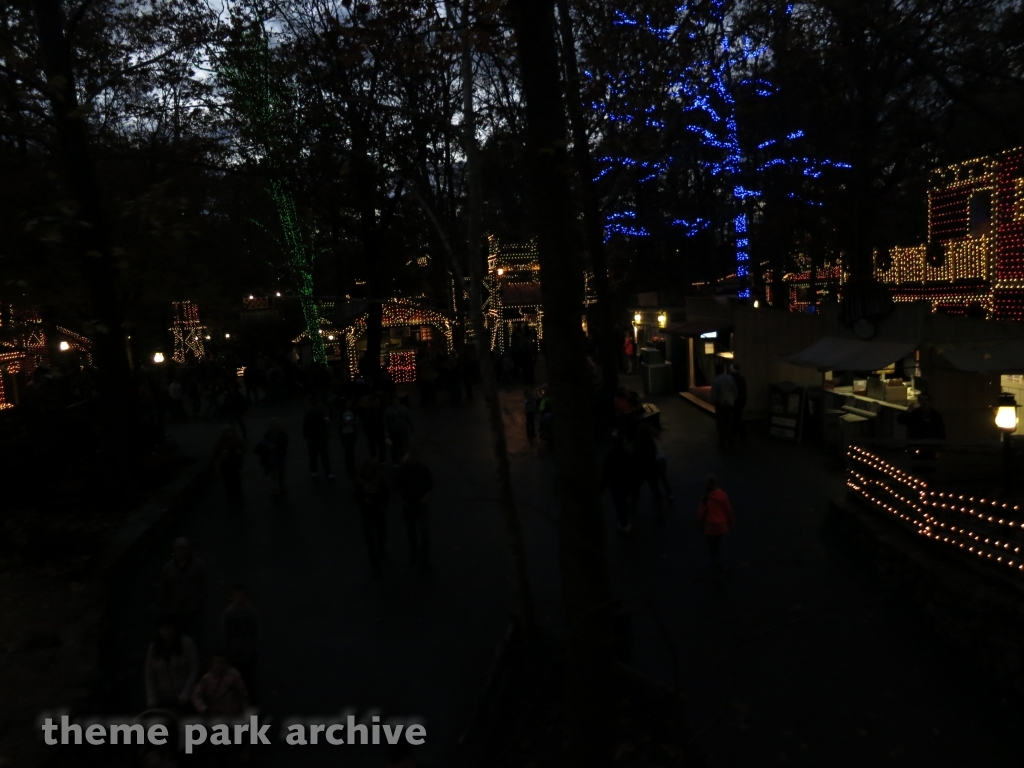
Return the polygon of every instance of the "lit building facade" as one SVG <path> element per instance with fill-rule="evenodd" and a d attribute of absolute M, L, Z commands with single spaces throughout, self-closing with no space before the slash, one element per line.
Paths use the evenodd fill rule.
<path fill-rule="evenodd" d="M 1002 320 L 1024 320 L 1024 147 L 993 156 L 966 161 L 938 169 L 933 174 L 928 195 L 928 243 L 919 246 L 891 248 L 883 257 L 876 254 L 875 277 L 889 287 L 893 300 L 898 302 L 929 301 L 934 311 L 963 315 L 971 312 Z"/>
<path fill-rule="evenodd" d="M 842 266 L 841 260 L 837 259 L 836 263 L 816 268 L 812 279 L 811 267 L 806 263 L 801 269 L 783 274 L 781 289 L 776 283 L 773 272 L 769 270 L 764 277 L 767 302 L 774 307 L 785 306 L 792 312 L 806 312 L 811 307 L 833 299 L 838 296 L 847 276 Z"/>
<path fill-rule="evenodd" d="M 538 343 L 543 337 L 543 313 L 539 261 L 535 242 L 521 243 L 502 241 L 492 234 L 488 239 L 488 267 L 484 285 L 489 293 L 484 303 L 485 323 L 490 335 L 492 349 L 504 351 L 510 347 L 516 327 L 532 329 L 535 333 Z M 597 301 L 592 286 L 592 273 L 584 272 L 584 309 Z M 586 320 L 584 316 L 582 325 L 586 328 Z"/>

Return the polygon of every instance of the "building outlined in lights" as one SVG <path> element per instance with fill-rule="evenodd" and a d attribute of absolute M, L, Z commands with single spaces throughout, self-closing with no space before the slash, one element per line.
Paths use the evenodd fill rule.
<path fill-rule="evenodd" d="M 492 350 L 497 349 L 503 352 L 510 348 L 516 326 L 524 326 L 535 331 L 538 344 L 543 337 L 543 313 L 539 262 L 536 245 L 533 241 L 522 243 L 500 240 L 491 234 L 488 238 L 488 257 L 485 284 L 488 294 L 484 302 L 485 323 L 490 335 Z M 597 301 L 592 286 L 592 273 L 584 272 L 583 309 Z"/>
<path fill-rule="evenodd" d="M 928 243 L 924 245 L 891 248 L 886 257 L 876 257 L 875 277 L 889 287 L 894 302 L 930 301 L 933 311 L 962 315 L 971 312 L 1002 320 L 1024 320 L 1024 147 L 991 156 L 958 163 L 934 170 L 928 194 Z"/>
<path fill-rule="evenodd" d="M 202 361 L 206 355 L 204 341 L 205 328 L 200 321 L 197 305 L 190 300 L 172 302 L 173 312 L 173 318 L 171 330 L 174 342 L 173 347 L 172 359 L 179 364 L 186 362 L 186 354 L 190 352 L 196 361 Z"/>
<path fill-rule="evenodd" d="M 802 270 L 784 273 L 782 277 L 782 290 L 788 293 L 786 305 L 791 312 L 807 312 L 810 307 L 818 305 L 838 295 L 846 281 L 847 275 L 842 266 L 841 260 L 837 258 L 836 263 L 816 268 L 815 278 L 812 284 L 810 266 L 804 265 Z M 782 305 L 782 297 L 777 295 L 779 289 L 775 282 L 773 274 L 770 269 L 764 276 L 766 297 L 769 304 L 777 307 Z"/>

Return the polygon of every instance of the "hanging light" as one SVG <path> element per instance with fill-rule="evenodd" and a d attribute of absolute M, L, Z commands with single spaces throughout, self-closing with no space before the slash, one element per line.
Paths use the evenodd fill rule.
<path fill-rule="evenodd" d="M 230 333 L 225 333 L 224 335 L 225 339 L 230 339 Z"/>
<path fill-rule="evenodd" d="M 65 352 L 69 350 L 70 348 L 70 344 L 66 341 L 60 341 L 59 346 L 60 350 Z"/>
<path fill-rule="evenodd" d="M 163 353 L 158 351 L 159 352 L 155 352 L 152 359 L 155 364 L 160 364 L 164 362 L 165 358 Z"/>
<path fill-rule="evenodd" d="M 1007 434 L 1015 432 L 1018 424 L 1017 408 L 1017 404 L 1012 393 L 1006 392 L 1001 393 L 996 407 L 995 422 L 997 428 Z"/>
<path fill-rule="evenodd" d="M 659 313 L 657 317 L 658 324 L 659 328 L 665 328 L 667 321 L 667 315 L 664 313 Z"/>

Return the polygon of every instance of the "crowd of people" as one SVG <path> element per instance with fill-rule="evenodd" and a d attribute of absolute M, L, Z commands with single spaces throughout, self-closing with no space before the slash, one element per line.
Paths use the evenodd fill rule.
<path fill-rule="evenodd" d="M 206 566 L 194 553 L 188 540 L 180 538 L 174 542 L 171 557 L 162 570 L 158 585 L 157 604 L 160 610 L 153 638 L 145 655 L 144 676 L 147 716 L 158 716 L 171 720 L 195 714 L 224 719 L 236 718 L 257 701 L 259 621 L 243 584 L 234 585 L 214 637 L 207 637 L 204 620 L 209 594 Z M 163 748 L 146 748 L 143 764 L 160 766 L 171 760 L 176 746 L 170 744 Z M 231 755 L 237 762 L 247 759 L 246 749 L 240 748 Z M 201 673 L 202 659 L 210 659 L 206 671 Z"/>
<path fill-rule="evenodd" d="M 250 434 L 246 421 L 248 407 L 274 398 L 258 390 L 260 378 L 229 376 L 225 372 L 220 385 L 215 412 L 223 424 L 211 455 L 231 504 L 243 503 L 242 469 L 247 452 L 258 456 L 272 499 L 283 500 L 295 482 L 338 482 L 333 454 L 340 445 L 341 464 L 361 526 L 370 573 L 381 576 L 389 560 L 389 511 L 397 501 L 404 523 L 407 555 L 411 566 L 429 574 L 431 568 L 430 497 L 434 487 L 433 473 L 414 448 L 416 425 L 407 398 L 385 374 L 372 382 L 360 378 L 335 384 L 327 377 L 308 389 L 308 406 L 299 425 L 288 426 L 280 417 L 270 418 L 262 436 Z M 259 621 L 243 584 L 235 584 L 218 629 L 208 638 L 203 623 L 208 595 L 205 568 L 186 540 L 177 540 L 160 582 L 161 613 L 145 662 L 145 688 L 148 707 L 180 714 L 232 717 L 257 701 Z M 638 395 L 620 387 L 615 398 L 615 430 L 600 472 L 601 489 L 609 492 L 621 534 L 629 536 L 642 499 L 649 491 L 655 522 L 663 524 L 674 497 L 659 428 L 646 419 Z M 706 539 L 712 569 L 721 569 L 721 539 L 736 526 L 729 498 L 712 476 L 697 504 L 697 528 Z M 528 386 L 522 393 L 527 439 L 551 439 L 552 409 L 547 387 Z M 192 372 L 177 372 L 168 388 L 169 418 L 203 418 L 204 410 L 177 404 L 189 390 L 180 383 L 194 381 Z M 311 477 L 303 481 L 289 475 L 290 457 L 300 433 Z M 743 408 L 738 368 L 728 374 L 731 387 L 716 380 L 732 401 L 731 419 Z M 513 375 L 527 383 L 533 367 L 513 366 Z M 431 401 L 419 387 L 420 404 L 430 406 Z M 452 359 L 433 358 L 428 364 L 447 363 Z"/>

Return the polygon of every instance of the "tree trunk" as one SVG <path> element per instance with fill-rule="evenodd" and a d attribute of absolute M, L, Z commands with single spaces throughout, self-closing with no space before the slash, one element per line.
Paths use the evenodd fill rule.
<path fill-rule="evenodd" d="M 603 517 L 597 492 L 590 381 L 580 323 L 582 293 L 581 266 L 572 243 L 571 166 L 566 147 L 566 131 L 559 73 L 553 0 L 509 0 L 508 7 L 512 15 L 526 107 L 527 155 L 532 177 L 544 316 L 544 345 L 553 405 L 556 493 L 560 508 L 560 562 L 568 624 L 568 679 L 566 713 L 569 765 L 590 768 L 610 765 L 609 745 L 612 727 L 612 670 L 610 593 L 605 552 Z"/>
<path fill-rule="evenodd" d="M 469 6 L 471 0 L 466 0 L 461 9 L 459 29 L 463 102 L 463 142 L 466 155 L 469 187 L 469 211 L 467 233 L 467 256 L 470 285 L 469 315 L 472 323 L 483 392 L 487 407 L 495 457 L 499 502 L 511 551 L 517 603 L 517 613 L 525 638 L 531 641 L 535 628 L 535 618 L 522 531 L 512 482 L 504 419 L 500 403 L 496 375 L 491 359 L 489 337 L 485 330 L 482 306 L 483 263 L 481 229 L 482 209 L 482 190 L 479 151 L 476 140 L 476 120 L 473 93 L 474 78 Z"/>
<path fill-rule="evenodd" d="M 78 104 L 70 47 L 65 37 L 63 8 L 59 0 L 33 0 L 33 11 L 44 71 L 48 82 L 48 94 L 63 162 L 63 174 L 70 193 L 76 204 L 79 221 L 76 232 L 79 261 L 88 291 L 93 325 L 92 352 L 98 374 L 98 385 L 101 401 L 100 431 L 104 449 L 118 453 L 130 451 L 130 416 L 133 399 L 131 367 L 128 360 L 119 270 L 111 248 L 110 235 L 90 154 L 86 119 Z"/>
<path fill-rule="evenodd" d="M 594 277 L 593 287 L 597 298 L 595 332 L 600 350 L 603 375 L 604 406 L 610 406 L 618 385 L 618 363 L 620 339 L 616 336 L 604 243 L 604 222 L 594 181 L 594 169 L 589 147 L 589 139 L 584 120 L 579 72 L 571 21 L 568 0 L 556 0 L 566 78 L 568 112 L 572 135 L 573 157 L 579 178 L 585 231 L 585 243 Z"/>

